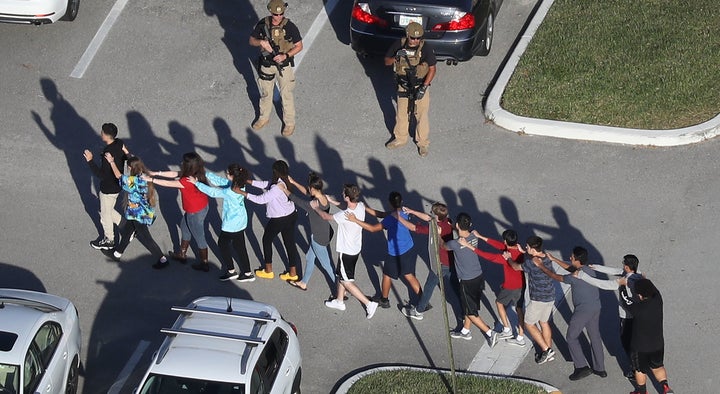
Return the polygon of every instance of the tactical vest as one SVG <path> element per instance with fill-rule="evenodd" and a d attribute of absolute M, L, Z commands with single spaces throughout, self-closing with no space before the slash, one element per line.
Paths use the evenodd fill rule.
<path fill-rule="evenodd" d="M 272 41 L 274 45 L 279 47 L 280 52 L 285 53 L 289 52 L 294 46 L 294 43 L 286 39 L 286 33 L 285 26 L 290 20 L 284 17 L 282 21 L 278 26 L 272 26 L 271 16 L 266 17 L 264 22 L 266 27 L 266 33 L 269 34 L 268 39 Z"/>
<path fill-rule="evenodd" d="M 417 47 L 413 48 L 406 47 L 407 38 L 401 38 L 401 47 L 406 50 L 407 56 L 400 57 L 395 64 L 395 72 L 398 76 L 403 77 L 406 75 L 406 69 L 411 66 L 416 68 L 416 76 L 419 80 L 421 82 L 427 74 L 429 68 L 426 62 L 420 63 L 422 55 L 422 49 L 424 45 L 424 40 L 421 40 L 419 45 Z"/>

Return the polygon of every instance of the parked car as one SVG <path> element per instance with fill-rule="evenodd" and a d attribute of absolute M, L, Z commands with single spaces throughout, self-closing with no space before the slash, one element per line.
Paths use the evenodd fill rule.
<path fill-rule="evenodd" d="M 160 330 L 167 335 L 158 351 L 154 354 L 150 366 L 136 392 L 140 394 L 179 393 L 188 394 L 213 393 L 227 394 L 234 393 L 242 394 L 259 393 L 283 394 L 300 393 L 301 371 L 301 354 L 295 326 L 285 321 L 275 307 L 255 301 L 221 297 L 202 297 L 193 301 L 186 307 L 172 307 L 179 315 L 172 327 Z"/>
<path fill-rule="evenodd" d="M 42 24 L 54 23 L 61 19 L 68 21 L 72 21 L 76 19 L 79 9 L 80 0 L 0 0 L 0 22 L 10 23 L 31 24 L 39 25 Z"/>
<path fill-rule="evenodd" d="M 459 61 L 466 61 L 477 55 L 484 56 L 489 54 L 492 46 L 495 17 L 503 0 L 424 0 L 420 1 L 402 0 L 355 0 L 352 12 L 350 25 L 351 47 L 361 55 L 384 55 L 392 42 L 405 36 L 405 27 L 411 22 L 417 22 L 424 27 L 424 39 L 432 44 L 437 58 L 455 64 Z"/>
<path fill-rule="evenodd" d="M 77 310 L 69 300 L 53 295 L 32 291 L 9 289 L 0 289 L 0 394 L 60 393 L 75 394 L 78 388 L 78 372 L 80 364 L 81 334 Z"/>

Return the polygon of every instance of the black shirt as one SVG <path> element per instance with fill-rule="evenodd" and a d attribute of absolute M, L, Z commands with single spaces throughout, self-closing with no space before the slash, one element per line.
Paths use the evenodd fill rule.
<path fill-rule="evenodd" d="M 93 173 L 100 178 L 100 192 L 107 194 L 115 194 L 121 192 L 121 187 L 118 180 L 115 176 L 112 168 L 105 158 L 105 153 L 110 153 L 113 157 L 116 165 L 122 172 L 124 167 L 126 156 L 122 149 L 124 145 L 123 141 L 119 139 L 115 139 L 112 143 L 108 144 L 103 150 L 100 158 L 101 164 L 99 168 L 94 160 L 88 161 L 88 164 Z"/>
<path fill-rule="evenodd" d="M 627 310 L 631 312 L 634 317 L 631 340 L 631 350 L 637 352 L 641 352 L 645 353 L 658 351 L 664 348 L 663 325 L 663 301 L 659 291 L 654 297 L 642 300 L 635 294 L 631 299 L 627 295 L 627 290 L 625 286 L 621 286 L 620 291 L 621 295 L 620 299 L 624 303 Z"/>
<path fill-rule="evenodd" d="M 295 43 L 300 42 L 302 38 L 298 28 L 293 22 L 288 19 L 284 27 L 286 35 L 285 34 L 285 39 L 290 42 Z M 251 32 L 251 36 L 262 41 L 267 39 L 264 26 L 265 26 L 265 17 L 256 24 L 252 33 Z"/>

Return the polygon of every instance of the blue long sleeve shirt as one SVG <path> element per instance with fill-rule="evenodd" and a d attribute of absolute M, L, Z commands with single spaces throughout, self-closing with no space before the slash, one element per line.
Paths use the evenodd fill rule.
<path fill-rule="evenodd" d="M 238 232 L 244 230 L 247 226 L 248 217 L 244 201 L 246 200 L 243 195 L 234 192 L 231 188 L 232 182 L 224 177 L 214 174 L 210 172 L 206 172 L 206 176 L 209 182 L 218 187 L 212 187 L 199 182 L 196 183 L 196 188 L 211 197 L 223 200 L 222 209 L 222 224 L 221 229 L 226 232 Z"/>

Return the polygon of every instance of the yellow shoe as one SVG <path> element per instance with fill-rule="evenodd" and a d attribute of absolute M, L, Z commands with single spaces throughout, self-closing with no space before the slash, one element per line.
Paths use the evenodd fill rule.
<path fill-rule="evenodd" d="M 279 275 L 280 279 L 284 281 L 298 281 L 299 279 L 298 275 L 291 275 L 288 273 L 284 273 Z"/>
<path fill-rule="evenodd" d="M 255 272 L 255 276 L 260 278 L 267 279 L 273 279 L 274 277 L 274 272 L 267 272 L 263 269 L 258 269 L 253 272 Z"/>

